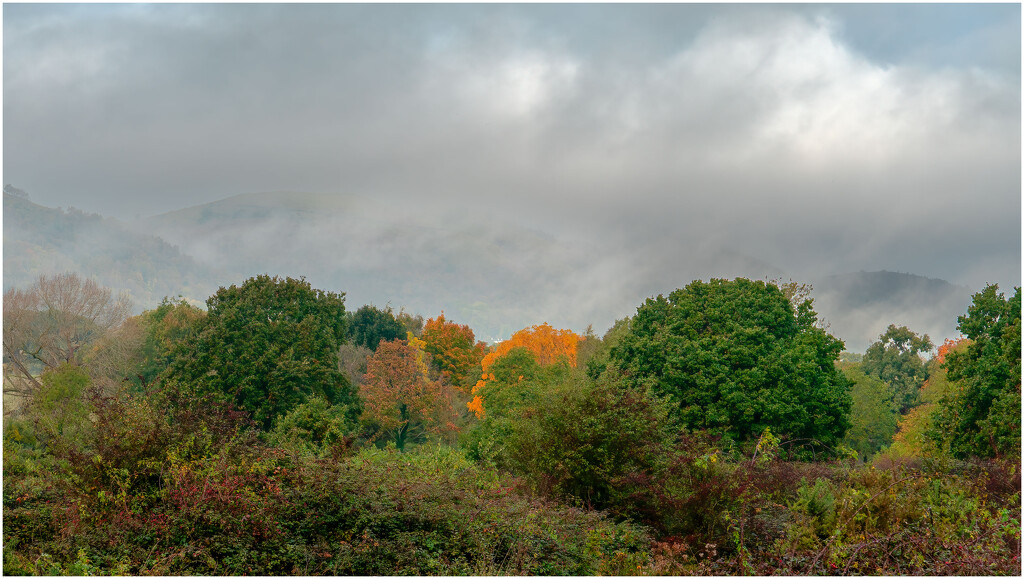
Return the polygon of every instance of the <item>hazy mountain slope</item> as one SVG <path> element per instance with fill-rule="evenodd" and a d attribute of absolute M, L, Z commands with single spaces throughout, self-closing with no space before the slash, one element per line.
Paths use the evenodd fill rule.
<path fill-rule="evenodd" d="M 42 207 L 26 199 L 4 194 L 3 267 L 5 289 L 29 286 L 39 275 L 73 271 L 96 280 L 100 284 L 130 293 L 136 311 L 153 307 L 165 296 L 185 295 L 191 297 L 204 298 L 216 289 L 215 274 L 160 238 L 135 232 L 117 221 L 72 209 L 66 210 Z"/>
<path fill-rule="evenodd" d="M 696 279 L 744 277 L 755 279 L 787 278 L 784 271 L 735 249 L 685 237 L 685 232 L 668 231 L 656 247 L 614 242 L 611 236 L 557 238 L 516 224 L 467 212 L 460 215 L 426 213 L 358 196 L 279 192 L 243 195 L 158 216 L 144 222 L 145 231 L 155 232 L 235 282 L 258 273 L 304 276 L 318 287 L 347 292 L 349 306 L 390 303 L 430 317 L 444 310 L 450 319 L 469 324 L 482 339 L 500 339 L 527 325 L 545 322 L 581 331 L 590 323 L 600 333 L 619 318 L 631 315 L 647 297 L 667 293 Z M 937 340 L 955 334 L 956 316 L 964 312 L 972 291 L 943 281 L 889 272 L 860 272 L 811 280 L 816 309 L 851 351 L 862 351 L 891 323 L 904 324 Z"/>
<path fill-rule="evenodd" d="M 850 273 L 825 277 L 812 283 L 815 311 L 830 324 L 829 331 L 844 340 L 848 351 L 863 352 L 890 324 L 905 325 L 917 333 L 927 333 L 938 346 L 944 338 L 956 336 L 957 317 L 964 314 L 976 290 L 951 284 L 945 281 L 906 273 L 879 271 Z"/>
<path fill-rule="evenodd" d="M 372 302 L 381 305 L 387 302 L 430 317 L 445 311 L 449 318 L 471 325 L 483 339 L 506 337 L 523 326 L 546 321 L 576 326 L 587 324 L 581 316 L 545 305 L 554 296 L 560 295 L 578 260 L 576 250 L 538 232 L 510 224 L 414 213 L 361 197 L 287 193 L 270 193 L 235 197 L 150 218 L 141 226 L 170 240 L 209 267 L 233 274 L 237 281 L 259 273 L 305 277 L 317 287 L 346 292 L 350 307 Z"/>
<path fill-rule="evenodd" d="M 202 302 L 220 286 L 238 283 L 257 273 L 306 277 L 317 288 L 346 292 L 350 309 L 366 303 L 387 304 L 432 318 L 444 310 L 449 319 L 470 325 L 482 340 L 501 339 L 526 326 L 545 322 L 582 332 L 590 323 L 599 334 L 617 319 L 632 315 L 645 298 L 670 292 L 696 279 L 747 277 L 753 279 L 789 278 L 782 270 L 736 250 L 668 233 L 655 247 L 619 242 L 611 236 L 559 238 L 491 216 L 432 214 L 357 196 L 278 192 L 238 196 L 149 218 L 127 225 L 95 215 L 45 208 L 5 194 L 4 263 L 5 287 L 27 285 L 41 272 L 78 271 L 112 287 L 129 289 L 140 307 L 151 307 L 166 295 L 183 295 Z M 892 322 L 930 335 L 936 343 L 955 334 L 956 317 L 964 313 L 974 290 L 915 275 L 882 271 L 844 274 L 799 281 L 812 283 L 816 310 L 851 351 L 863 351 Z"/>

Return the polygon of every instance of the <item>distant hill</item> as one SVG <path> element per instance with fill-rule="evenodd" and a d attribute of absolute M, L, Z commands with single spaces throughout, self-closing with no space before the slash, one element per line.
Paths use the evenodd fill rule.
<path fill-rule="evenodd" d="M 430 317 L 445 311 L 447 318 L 470 325 L 482 340 L 502 339 L 521 328 L 544 322 L 582 332 L 590 324 L 601 333 L 617 319 L 632 314 L 645 298 L 674 289 L 704 275 L 762 277 L 782 274 L 778 269 L 728 248 L 695 247 L 667 236 L 654 247 L 623 247 L 602 238 L 555 236 L 470 209 L 461 214 L 432 214 L 355 195 L 276 192 L 242 195 L 153 217 L 141 222 L 142 229 L 160 235 L 213 269 L 233 272 L 239 280 L 258 273 L 304 276 L 317 287 L 347 292 L 349 306 L 390 303 Z"/>
<path fill-rule="evenodd" d="M 71 209 L 66 210 L 42 207 L 22 197 L 4 193 L 3 259 L 4 289 L 29 286 L 41 275 L 72 271 L 94 279 L 103 286 L 129 291 L 136 311 L 154 307 L 166 296 L 184 296 L 204 299 L 216 289 L 213 272 L 158 237 L 138 233 L 115 220 Z"/>
<path fill-rule="evenodd" d="M 149 218 L 139 226 L 167 239 L 211 269 L 233 274 L 236 283 L 258 273 L 306 277 L 315 287 L 346 292 L 349 306 L 354 308 L 365 303 L 386 304 L 434 317 L 444 310 L 448 318 L 471 325 L 482 340 L 506 337 L 520 328 L 546 320 L 554 323 L 587 325 L 585 321 L 570 318 L 563 309 L 547 306 L 552 296 L 560 296 L 574 261 L 573 250 L 540 232 L 507 223 L 414 213 L 373 200 L 357 196 L 281 192 L 242 195 Z"/>
<path fill-rule="evenodd" d="M 812 283 L 815 311 L 830 324 L 830 332 L 845 340 L 847 351 L 862 352 L 884 332 L 889 324 L 904 325 L 916 332 L 928 334 L 938 346 L 944 338 L 956 336 L 957 317 L 964 314 L 976 290 L 952 284 L 946 281 L 905 273 L 883 271 L 850 273 L 825 277 Z"/>
<path fill-rule="evenodd" d="M 243 195 L 164 214 L 127 224 L 74 210 L 49 209 L 12 195 L 4 195 L 4 288 L 27 285 L 40 274 L 74 270 L 112 288 L 129 289 L 138 308 L 151 308 L 165 295 L 181 295 L 202 302 L 221 286 L 239 283 L 258 273 L 306 278 L 317 288 L 345 292 L 352 310 L 366 303 L 387 304 L 432 318 L 443 310 L 449 319 L 469 325 L 484 340 L 504 339 L 523 327 L 544 322 L 582 332 L 590 323 L 599 334 L 653 295 L 666 294 L 697 279 L 745 277 L 753 279 L 787 278 L 782 270 L 736 250 L 675 236 L 670 232 L 655 245 L 638 247 L 604 237 L 557 237 L 492 216 L 439 214 L 433 215 L 355 195 L 279 192 Z M 912 274 L 881 271 L 833 275 L 810 281 L 815 309 L 849 351 L 863 352 L 891 322 L 930 335 L 936 343 L 955 335 L 956 317 L 964 313 L 975 290 Z"/>

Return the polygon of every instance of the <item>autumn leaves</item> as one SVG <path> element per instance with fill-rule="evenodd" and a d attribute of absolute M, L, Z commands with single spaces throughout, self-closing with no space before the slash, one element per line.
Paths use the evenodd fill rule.
<path fill-rule="evenodd" d="M 532 354 L 539 366 L 547 366 L 564 359 L 572 367 L 576 367 L 576 352 L 582 337 L 569 330 L 556 330 L 546 323 L 518 331 L 510 339 L 499 344 L 495 350 L 485 356 L 481 363 L 481 377 L 472 389 L 473 399 L 468 406 L 481 420 L 486 414 L 483 404 L 482 390 L 497 379 L 490 370 L 495 362 L 516 348 L 524 348 Z"/>
<path fill-rule="evenodd" d="M 479 419 L 486 418 L 484 387 L 495 384 L 496 378 L 491 370 L 496 361 L 518 348 L 526 349 L 541 368 L 563 360 L 572 367 L 576 367 L 576 352 L 582 337 L 569 330 L 556 330 L 546 323 L 521 330 L 489 352 L 485 343 L 476 341 L 473 331 L 467 326 L 448 321 L 443 314 L 426 322 L 419 337 L 409 333 L 406 339 L 380 343 L 375 353 L 368 359 L 366 376 L 360 392 L 364 401 L 363 422 L 378 428 L 378 436 L 394 441 L 397 447 L 403 448 L 406 443 L 428 433 L 441 435 L 458 431 L 461 417 L 467 407 Z"/>

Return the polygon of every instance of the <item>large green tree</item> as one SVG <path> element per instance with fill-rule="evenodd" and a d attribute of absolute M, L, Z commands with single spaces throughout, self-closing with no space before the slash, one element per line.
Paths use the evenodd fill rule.
<path fill-rule="evenodd" d="M 880 335 L 878 340 L 869 346 L 864 355 L 861 367 L 865 374 L 876 377 L 892 386 L 894 404 L 901 414 L 905 414 L 920 402 L 919 391 L 927 375 L 927 369 L 921 355 L 934 347 L 927 335 L 918 335 L 905 326 L 890 325 L 885 332 Z"/>
<path fill-rule="evenodd" d="M 222 288 L 207 300 L 208 313 L 195 336 L 178 343 L 167 377 L 180 384 L 194 387 L 203 392 L 214 392 L 249 412 L 265 428 L 271 427 L 276 419 L 316 394 L 335 404 L 347 404 L 353 413 L 358 412 L 358 396 L 348 380 L 339 369 L 338 351 L 345 338 L 346 326 L 344 295 L 315 289 L 304 279 L 281 278 L 262 275 L 248 280 L 241 285 Z"/>
<path fill-rule="evenodd" d="M 977 456 L 988 457 L 1019 456 L 1021 431 L 1021 298 L 1019 286 L 1008 300 L 994 283 L 973 296 L 973 301 L 966 314 L 958 318 L 958 330 L 969 338 L 966 347 L 951 349 L 945 361 L 952 392 L 941 400 L 937 426 L 937 438 L 946 442 L 951 453 L 956 457 Z"/>
<path fill-rule="evenodd" d="M 843 343 L 818 327 L 811 300 L 802 301 L 796 308 L 778 286 L 768 283 L 739 278 L 732 280 L 697 281 L 668 295 L 649 299 L 637 309 L 627 333 L 611 351 L 611 360 L 634 386 L 650 385 L 655 393 L 670 400 L 675 419 L 685 428 L 715 430 L 734 440 L 749 440 L 761 434 L 766 427 L 795 439 L 810 439 L 833 447 L 841 439 L 849 426 L 851 399 L 848 381 L 833 364 L 843 348 Z"/>

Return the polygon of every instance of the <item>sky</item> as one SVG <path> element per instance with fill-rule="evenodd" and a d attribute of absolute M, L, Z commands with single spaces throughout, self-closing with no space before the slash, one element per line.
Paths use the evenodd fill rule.
<path fill-rule="evenodd" d="M 928 276 L 979 289 L 986 283 L 1021 285 L 1021 9 L 1019 4 L 866 5 L 614 4 L 529 5 L 5 4 L 3 8 L 3 179 L 45 206 L 68 206 L 129 220 L 246 193 L 281 190 L 360 195 L 385 201 L 397 211 L 470 212 L 482 219 L 514 219 L 566 239 L 601 239 L 601 247 L 616 247 L 624 259 L 643 260 L 647 251 L 694 254 L 711 247 L 752 257 L 797 277 L 882 269 Z"/>

